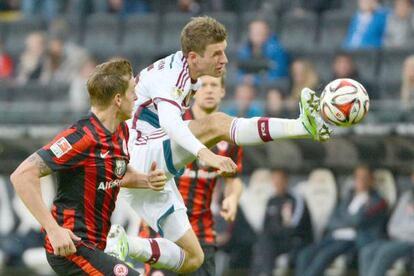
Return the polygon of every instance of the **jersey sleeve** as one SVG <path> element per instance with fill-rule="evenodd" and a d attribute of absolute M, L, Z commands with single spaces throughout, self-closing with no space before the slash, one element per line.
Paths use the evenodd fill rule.
<path fill-rule="evenodd" d="M 56 171 L 73 168 L 84 164 L 85 160 L 89 155 L 89 149 L 93 143 L 92 139 L 88 137 L 85 133 L 75 128 L 70 128 L 60 133 L 49 143 L 37 151 L 37 153 L 52 170 Z"/>

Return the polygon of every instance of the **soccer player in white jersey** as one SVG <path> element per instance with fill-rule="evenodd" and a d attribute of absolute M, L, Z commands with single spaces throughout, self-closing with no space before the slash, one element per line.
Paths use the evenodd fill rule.
<path fill-rule="evenodd" d="M 131 157 L 131 165 L 140 170 L 149 170 L 152 161 L 156 161 L 158 168 L 163 169 L 171 179 L 165 186 L 164 192 L 155 192 L 147 189 L 137 190 L 127 189 L 122 192 L 133 208 L 146 222 L 149 226 L 159 233 L 164 238 L 144 239 L 137 237 L 127 237 L 120 226 L 114 225 L 111 229 L 106 252 L 124 258 L 128 250 L 131 257 L 150 264 L 154 267 L 172 270 L 182 274 L 194 271 L 203 263 L 204 255 L 196 236 L 191 228 L 182 199 L 172 177 L 178 174 L 185 165 L 197 158 L 206 165 L 216 168 L 219 174 L 226 176 L 236 172 L 236 165 L 230 158 L 214 154 L 209 148 L 218 142 L 224 140 L 240 145 L 250 145 L 259 144 L 281 138 L 310 137 L 319 141 L 328 139 L 331 132 L 318 114 L 318 99 L 311 89 L 303 89 L 300 102 L 301 112 L 299 119 L 285 119 L 258 117 L 248 119 L 231 117 L 223 113 L 218 112 L 201 119 L 184 122 L 181 117 L 184 110 L 188 108 L 192 97 L 200 86 L 199 77 L 205 75 L 220 77 L 225 73 L 225 67 L 228 61 L 225 53 L 227 35 L 224 26 L 212 17 L 194 17 L 184 28 L 181 35 L 181 46 L 182 50 L 159 60 L 142 71 L 136 78 L 138 99 L 136 105 L 134 118 L 129 122 L 130 132 L 129 148 Z"/>

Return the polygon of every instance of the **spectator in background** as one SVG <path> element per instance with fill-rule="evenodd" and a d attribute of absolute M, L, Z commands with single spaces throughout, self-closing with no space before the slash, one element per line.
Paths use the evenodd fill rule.
<path fill-rule="evenodd" d="M 3 44 L 3 42 L 0 38 L 0 80 L 4 80 L 8 79 L 12 76 L 14 65 L 12 58 L 5 52 Z"/>
<path fill-rule="evenodd" d="M 291 92 L 289 98 L 291 105 L 294 103 L 295 107 L 300 97 L 300 94 L 303 88 L 307 87 L 311 89 L 316 89 L 319 84 L 319 77 L 316 71 L 314 65 L 310 61 L 303 59 L 296 59 L 291 66 Z"/>
<path fill-rule="evenodd" d="M 349 78 L 354 79 L 359 81 L 360 79 L 359 73 L 356 67 L 353 59 L 351 55 L 347 53 L 343 52 L 342 53 L 338 53 L 335 57 L 333 62 L 332 67 L 333 72 L 332 79 L 343 78 Z"/>
<path fill-rule="evenodd" d="M 305 202 L 302 197 L 289 191 L 288 186 L 288 175 L 286 171 L 282 169 L 272 169 L 272 181 L 276 191 L 275 195 L 268 200 L 265 214 L 263 231 L 258 237 L 258 242 L 254 248 L 253 263 L 250 275 L 272 276 L 276 257 L 288 252 L 293 263 L 298 250 L 312 242 L 312 228 L 310 215 Z"/>
<path fill-rule="evenodd" d="M 40 32 L 33 32 L 28 35 L 25 42 L 25 48 L 23 52 L 20 57 L 19 63 L 17 67 L 17 72 L 16 77 L 17 83 L 23 85 L 30 81 L 34 81 L 39 80 L 41 75 L 44 68 L 45 59 L 45 55 L 46 39 L 45 34 Z"/>
<path fill-rule="evenodd" d="M 262 116 L 264 112 L 263 108 L 259 103 L 255 101 L 256 97 L 256 91 L 255 87 L 249 84 L 241 84 L 236 87 L 234 101 L 229 105 L 225 108 L 225 112 L 231 116 L 244 117 L 248 118 Z"/>
<path fill-rule="evenodd" d="M 239 210 L 237 213 L 235 221 L 229 229 L 230 233 L 228 236 L 231 239 L 222 247 L 229 254 L 229 265 L 227 271 L 223 274 L 226 276 L 247 276 L 250 268 L 253 251 L 253 246 L 256 242 L 258 234 L 262 232 L 264 223 L 266 206 L 269 199 L 275 192 L 272 184 L 270 171 L 265 169 L 258 169 L 252 173 L 248 186 L 243 192 L 239 202 Z"/>
<path fill-rule="evenodd" d="M 245 71 L 245 69 L 239 68 L 239 78 L 243 81 L 252 84 L 257 85 L 283 78 L 288 76 L 288 55 L 286 51 L 274 34 L 271 33 L 269 25 L 263 20 L 253 20 L 249 26 L 248 41 L 239 49 L 238 56 L 239 62 L 244 63 L 248 62 L 252 64 L 251 68 L 258 67 L 253 63 L 263 63 L 265 60 L 266 67 L 265 69 L 254 73 Z"/>
<path fill-rule="evenodd" d="M 368 245 L 362 249 L 359 258 L 359 271 L 360 275 L 369 276 L 385 276 L 387 271 L 398 259 L 406 257 L 411 257 L 414 252 L 414 170 L 411 174 L 411 189 L 402 194 L 388 224 L 388 230 L 389 240 L 380 240 Z"/>
<path fill-rule="evenodd" d="M 88 54 L 86 50 L 71 42 L 65 42 L 62 34 L 51 34 L 48 44 L 48 51 L 43 72 L 42 71 L 41 81 L 46 84 L 51 83 L 62 83 L 69 84 L 75 77 L 88 58 Z"/>
<path fill-rule="evenodd" d="M 194 0 L 177 0 L 177 10 L 181 12 L 188 13 L 195 15 L 199 14 L 200 10 L 200 5 Z"/>
<path fill-rule="evenodd" d="M 401 102 L 402 106 L 406 109 L 413 107 L 412 103 L 414 94 L 414 55 L 410 55 L 405 59 L 403 67 L 402 79 L 401 94 Z"/>
<path fill-rule="evenodd" d="M 265 116 L 268 117 L 286 118 L 290 117 L 288 111 L 286 110 L 284 98 L 284 93 L 278 88 L 270 88 L 267 92 L 266 96 L 265 109 Z"/>
<path fill-rule="evenodd" d="M 301 276 L 317 276 L 322 275 L 327 267 L 341 254 L 353 254 L 357 253 L 359 249 L 372 242 L 383 237 L 383 228 L 387 218 L 387 203 L 378 193 L 374 188 L 374 179 L 372 170 L 367 166 L 359 165 L 354 172 L 355 179 L 354 186 L 354 191 L 341 202 L 339 204 L 332 215 L 327 227 L 328 235 L 318 243 L 310 245 L 300 252 L 296 264 L 296 275 Z"/>
<path fill-rule="evenodd" d="M 349 78 L 354 79 L 361 83 L 369 93 L 371 99 L 375 99 L 379 96 L 374 92 L 376 92 L 372 87 L 372 85 L 365 80 L 361 78 L 361 77 L 356 66 L 351 54 L 345 52 L 341 52 L 336 55 L 333 62 L 332 67 L 333 74 L 332 75 L 332 80 L 339 78 Z"/>
<path fill-rule="evenodd" d="M 384 47 L 389 48 L 399 48 L 408 47 L 414 45 L 414 17 L 413 4 L 411 0 L 394 0 L 394 8 L 388 17 L 386 27 L 384 41 Z"/>
<path fill-rule="evenodd" d="M 72 111 L 78 113 L 83 113 L 88 110 L 89 106 L 89 100 L 88 93 L 86 85 L 88 79 L 90 75 L 94 70 L 97 64 L 97 62 L 92 58 L 88 58 L 82 66 L 81 70 L 79 72 L 70 83 L 69 94 L 69 98 L 70 106 Z"/>
<path fill-rule="evenodd" d="M 115 13 L 122 17 L 125 17 L 131 14 L 136 13 L 148 13 L 150 10 L 150 1 L 148 0 L 108 0 L 108 8 L 110 13 Z"/>
<path fill-rule="evenodd" d="M 344 48 L 352 50 L 360 49 L 381 48 L 382 46 L 387 16 L 387 10 L 379 6 L 378 0 L 358 0 L 358 4 L 359 8 L 354 15 L 349 26 L 347 35 L 344 42 Z"/>
<path fill-rule="evenodd" d="M 57 17 L 58 14 L 63 4 L 63 0 L 22 0 L 21 3 L 21 8 L 23 13 L 25 17 L 30 18 L 34 18 L 40 15 L 41 17 L 46 19 L 50 21 Z"/>

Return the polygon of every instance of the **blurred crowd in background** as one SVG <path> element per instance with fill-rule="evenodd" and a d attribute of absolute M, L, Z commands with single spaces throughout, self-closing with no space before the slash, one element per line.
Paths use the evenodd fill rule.
<path fill-rule="evenodd" d="M 19 162 L 75 118 L 79 118 L 87 112 L 88 96 L 85 85 L 88 76 L 97 64 L 113 57 L 122 56 L 131 60 L 136 73 L 164 55 L 179 50 L 180 30 L 192 16 L 209 15 L 217 19 L 228 28 L 226 97 L 221 109 L 231 115 L 247 117 L 262 116 L 293 118 L 298 117 L 298 100 L 301 89 L 307 87 L 321 91 L 326 83 L 336 78 L 354 78 L 365 86 L 371 98 L 371 109 L 363 125 L 350 129 L 335 129 L 336 137 L 326 144 L 304 141 L 281 141 L 253 149 L 246 148 L 243 180 L 246 185 L 236 222 L 229 226 L 217 219 L 218 244 L 220 249 L 217 275 L 285 275 L 294 271 L 298 275 L 319 275 L 325 268 L 332 275 L 349 275 L 350 271 L 364 275 L 400 275 L 409 274 L 413 263 L 414 229 L 414 148 L 412 144 L 414 111 L 414 2 L 409 0 L 152 0 L 5 0 L 0 2 L 0 220 L 2 260 L 4 269 L 27 272 L 29 266 L 40 274 L 50 273 L 45 265 L 37 261 L 41 239 L 37 224 L 23 211 L 8 182 L 8 175 Z M 46 179 L 46 194 L 53 195 L 53 179 Z M 362 162 L 370 166 L 357 166 Z"/>

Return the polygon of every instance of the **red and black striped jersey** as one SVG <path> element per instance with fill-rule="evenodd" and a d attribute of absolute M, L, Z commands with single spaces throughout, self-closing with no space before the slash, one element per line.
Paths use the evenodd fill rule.
<path fill-rule="evenodd" d="M 177 185 L 186 205 L 189 219 L 193 229 L 201 243 L 206 244 L 214 244 L 215 240 L 213 216 L 210 208 L 212 199 L 213 191 L 217 181 L 218 175 L 215 169 L 208 167 L 197 160 L 186 166 L 185 170 L 182 176 L 176 178 Z M 242 156 L 243 152 L 241 147 L 222 141 L 211 149 L 214 153 L 232 158 L 237 165 L 239 174 L 242 171 Z M 183 116 L 184 120 L 188 120 L 195 119 L 191 109 L 188 109 Z"/>
<path fill-rule="evenodd" d="M 127 145 L 129 135 L 126 123 L 121 123 L 116 132 L 112 133 L 107 130 L 92 112 L 91 115 L 58 134 L 50 143 L 37 151 L 44 161 L 57 174 L 57 194 L 52 207 L 52 213 L 58 224 L 71 230 L 83 240 L 93 243 L 100 249 L 104 249 L 106 244 L 106 237 L 110 227 L 110 218 L 115 206 L 115 202 L 120 188 L 120 181 L 126 172 L 129 156 Z M 45 247 L 49 253 L 54 252 L 46 235 L 45 240 Z"/>

